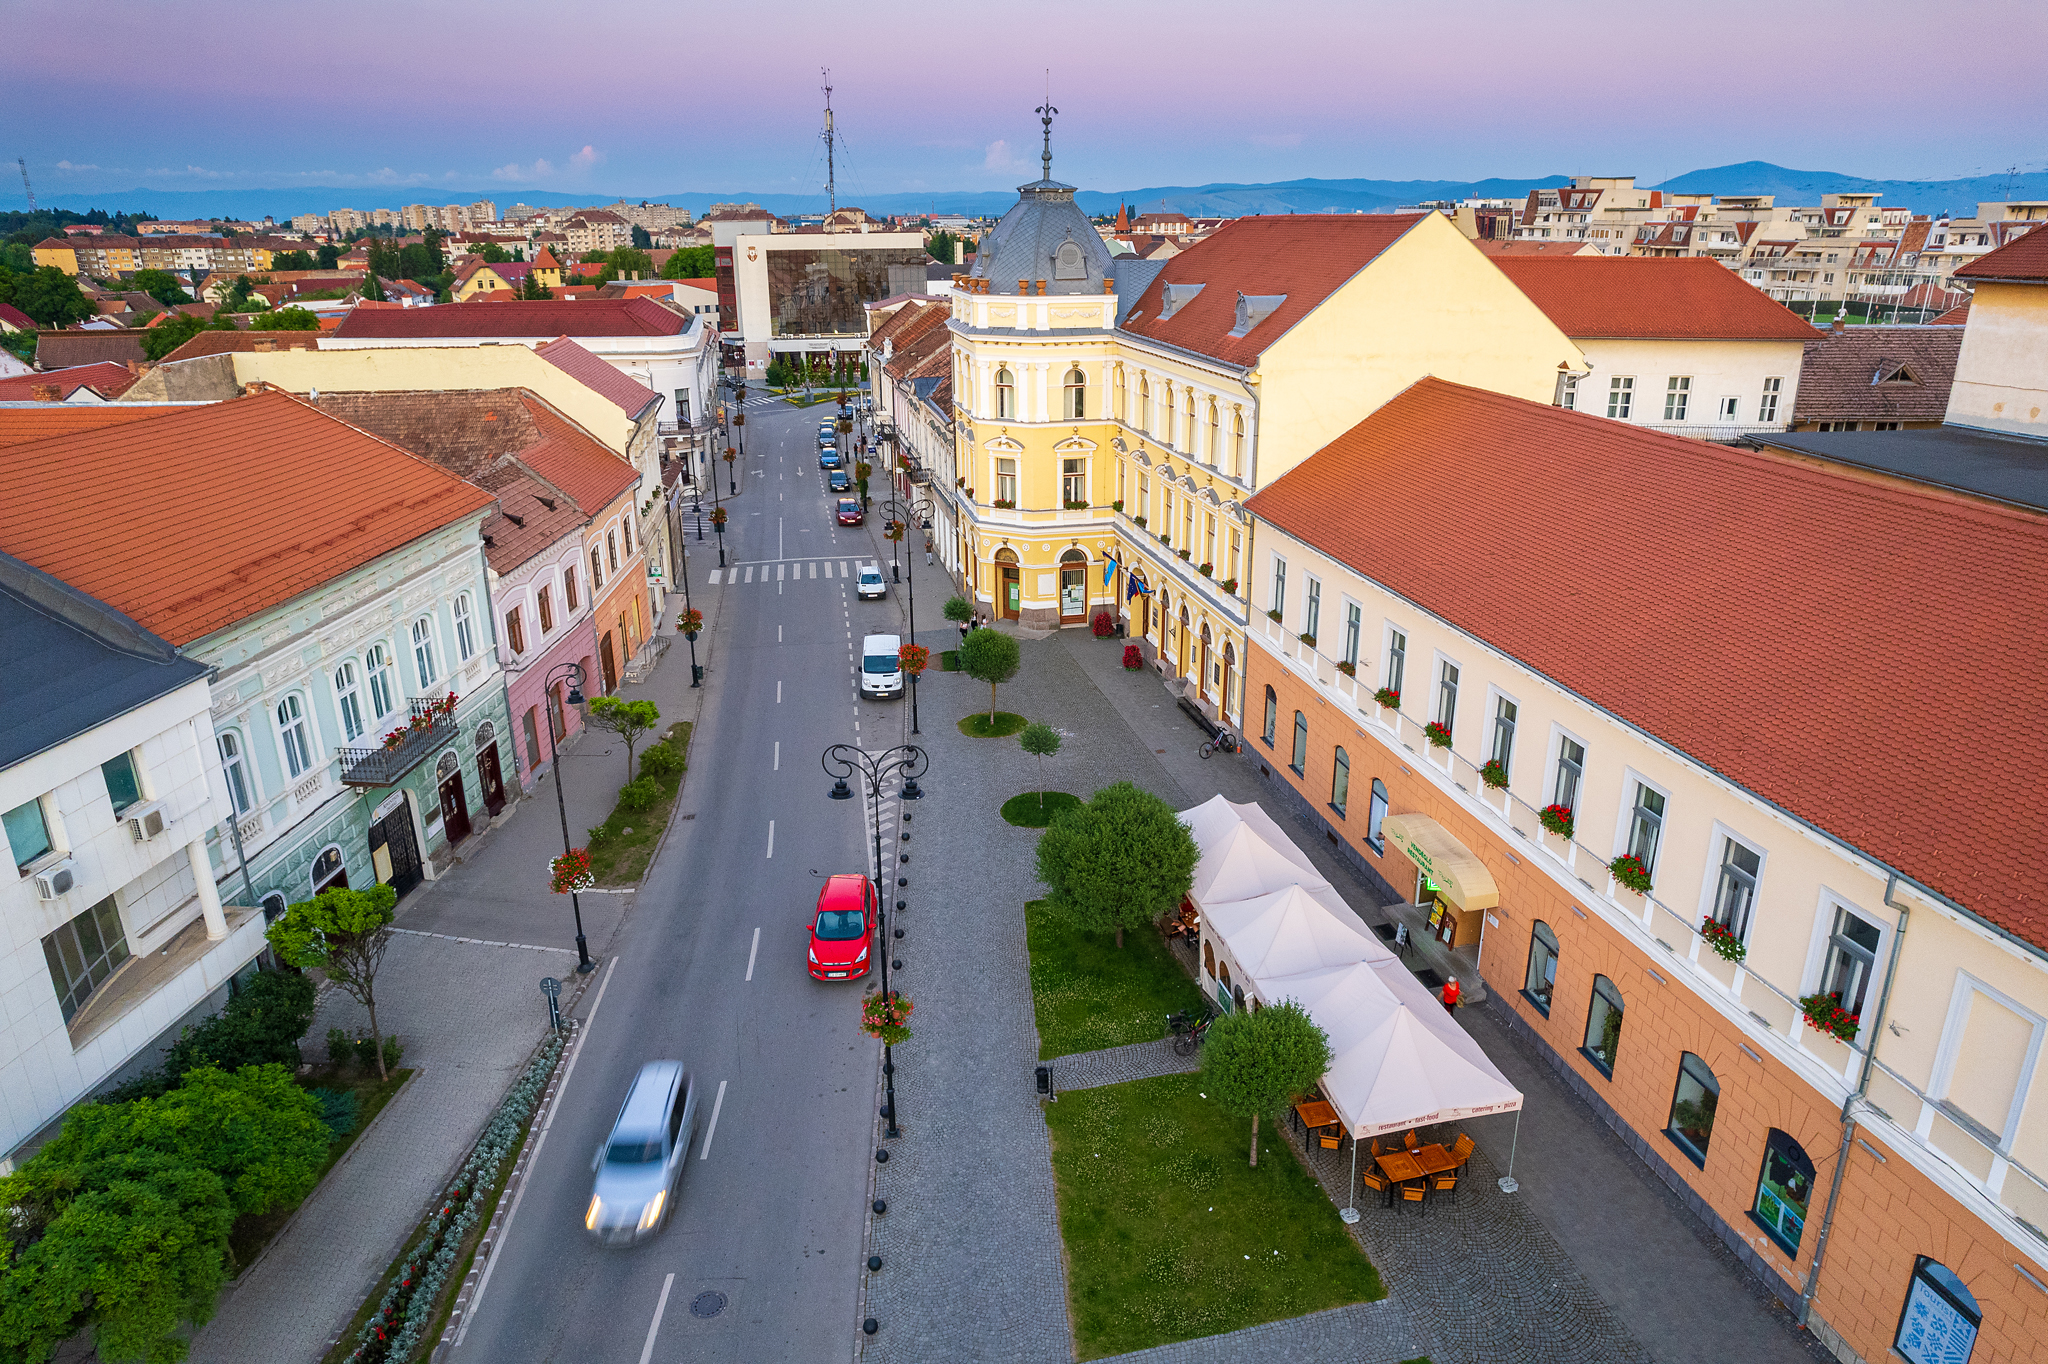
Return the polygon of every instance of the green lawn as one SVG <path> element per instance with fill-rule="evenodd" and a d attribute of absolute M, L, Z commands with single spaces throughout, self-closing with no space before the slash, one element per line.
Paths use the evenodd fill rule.
<path fill-rule="evenodd" d="M 1165 1015 L 1203 1006 L 1203 997 L 1158 932 L 1148 926 L 1126 931 L 1123 949 L 1116 948 L 1113 932 L 1088 932 L 1043 900 L 1026 904 L 1027 945 L 1041 1059 L 1157 1039 L 1166 1036 Z"/>
<path fill-rule="evenodd" d="M 1013 736 L 1022 730 L 1028 721 L 1022 715 L 1010 712 L 996 711 L 992 721 L 988 712 L 977 712 L 968 716 L 958 723 L 958 730 L 969 737 L 984 738 L 1000 738 Z"/>
<path fill-rule="evenodd" d="M 1067 1093 L 1044 1109 L 1051 1134 L 1061 1228 L 1070 1266 L 1070 1293 L 1077 1358 L 1092 1359 L 1229 1331 L 1385 1296 L 1379 1277 L 1337 1217 L 1336 1208 L 1280 1138 L 1261 1142 L 1261 1165 L 1248 1167 L 1248 1122 L 1227 1116 L 1200 1095 L 1198 1075 L 1165 1077 Z"/>
<path fill-rule="evenodd" d="M 1019 794 L 1005 802 L 1001 808 L 1001 815 L 1010 825 L 1028 828 L 1046 828 L 1060 810 L 1081 806 L 1081 799 L 1071 794 L 1057 791 L 1034 791 Z"/>
<path fill-rule="evenodd" d="M 940 671 L 959 671 L 958 650 L 948 650 L 940 652 L 939 657 Z"/>

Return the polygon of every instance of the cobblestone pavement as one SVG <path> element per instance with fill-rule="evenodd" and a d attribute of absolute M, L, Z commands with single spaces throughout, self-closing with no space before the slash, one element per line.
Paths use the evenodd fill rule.
<path fill-rule="evenodd" d="M 1426 1347 L 1415 1333 L 1404 1307 L 1390 1297 L 1377 1303 L 1353 1305 L 1266 1324 L 1231 1333 L 1175 1343 L 1113 1357 L 1114 1364 L 1237 1364 L 1249 1360 L 1285 1361 L 1289 1364 L 1399 1364 L 1426 1355 Z"/>
<path fill-rule="evenodd" d="M 1172 1037 L 1152 1041 L 1061 1056 L 1050 1061 L 1056 1090 L 1063 1091 L 1093 1088 L 1164 1075 L 1194 1072 L 1200 1068 L 1201 1058 L 1198 1050 L 1182 1057 L 1174 1052 Z"/>
<path fill-rule="evenodd" d="M 463 944 L 415 935 L 394 935 L 378 978 L 379 1026 L 405 1041 L 404 1064 L 417 1072 L 254 1265 L 223 1295 L 216 1317 L 196 1335 L 192 1364 L 280 1364 L 318 1359 L 397 1251 L 428 1200 L 454 1171 L 546 1026 L 545 1003 L 536 986 L 541 974 L 569 975 L 574 952 Z M 323 991 L 306 1045 L 308 1055 L 320 1054 L 328 1027 L 367 1027 L 367 1011 L 339 990 Z"/>

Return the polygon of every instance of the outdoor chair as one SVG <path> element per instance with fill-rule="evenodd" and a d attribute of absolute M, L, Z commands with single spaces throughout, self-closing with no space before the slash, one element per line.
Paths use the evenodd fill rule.
<path fill-rule="evenodd" d="M 1404 1204 L 1413 1204 L 1420 1208 L 1425 1198 L 1426 1190 L 1421 1183 L 1411 1184 L 1405 1183 L 1400 1186 L 1401 1198 Z"/>
<path fill-rule="evenodd" d="M 1420 1142 L 1417 1130 L 1411 1129 L 1407 1133 L 1404 1139 L 1404 1149 L 1411 1151 L 1419 1149 Z"/>
<path fill-rule="evenodd" d="M 1335 1151 L 1341 1149 L 1343 1130 L 1341 1126 L 1317 1129 L 1316 1136 L 1319 1145 L 1324 1149 Z"/>
<path fill-rule="evenodd" d="M 1362 1185 L 1376 1193 L 1386 1195 L 1386 1202 L 1391 1203 L 1392 1181 L 1376 1170 L 1370 1169 L 1359 1172 Z"/>
<path fill-rule="evenodd" d="M 1431 1188 L 1434 1193 L 1441 1194 L 1450 1194 L 1455 1203 L 1456 1191 L 1458 1176 L 1454 1173 L 1444 1173 L 1436 1176 L 1432 1183 Z"/>
<path fill-rule="evenodd" d="M 1383 1152 L 1378 1138 L 1376 1137 L 1371 1140 L 1370 1147 L 1370 1153 L 1376 1160 Z"/>
<path fill-rule="evenodd" d="M 1461 1133 L 1448 1154 L 1461 1166 L 1468 1160 L 1477 1143 L 1468 1135 Z"/>

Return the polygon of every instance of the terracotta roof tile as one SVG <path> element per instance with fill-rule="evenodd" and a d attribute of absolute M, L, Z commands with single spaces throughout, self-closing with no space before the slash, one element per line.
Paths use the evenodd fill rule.
<path fill-rule="evenodd" d="M 34 401 L 36 388 L 54 385 L 59 389 L 59 401 L 67 400 L 80 388 L 87 388 L 105 398 L 116 398 L 134 384 L 139 376 L 124 364 L 105 361 L 71 368 L 50 370 L 0 379 L 0 401 Z"/>
<path fill-rule="evenodd" d="M 486 557 L 492 569 L 499 574 L 509 573 L 580 529 L 591 518 L 584 511 L 514 465 L 489 472 L 481 483 L 498 497 L 498 509 L 482 523 Z"/>
<path fill-rule="evenodd" d="M 2048 946 L 2048 790 L 2024 776 L 2048 768 L 2048 672 L 2040 668 L 2038 641 L 2048 637 L 2048 519 L 1743 449 L 1691 441 L 1434 379 L 1423 379 L 1253 498 L 1253 512 L 1745 787 L 2038 945 Z M 1568 543 L 1600 543 L 1602 552 L 1558 575 L 1531 570 Z M 1900 725 L 1902 703 L 1942 717 L 1938 725 Z M 1931 675 L 1926 660 L 1970 658 L 1968 670 Z"/>
<path fill-rule="evenodd" d="M 129 361 L 142 362 L 146 359 L 139 332 L 134 330 L 59 331 L 45 330 L 38 333 L 37 361 L 50 369 L 70 368 L 109 361 L 126 366 Z"/>
<path fill-rule="evenodd" d="M 578 344 L 566 335 L 536 348 L 535 353 L 621 409 L 629 419 L 637 421 L 650 407 L 661 402 L 661 395 Z"/>
<path fill-rule="evenodd" d="M 1969 300 L 1965 301 L 1932 319 L 1928 325 L 1945 326 L 1964 326 L 1967 322 L 1970 307 Z"/>
<path fill-rule="evenodd" d="M 207 330 L 197 334 L 166 355 L 160 363 L 167 364 L 213 355 L 232 353 L 252 353 L 262 350 L 314 350 L 318 348 L 318 333 L 307 331 L 229 331 Z"/>
<path fill-rule="evenodd" d="M 1493 261 L 1568 337 L 1585 338 L 1810 340 L 1814 327 L 1722 265 L 1707 258 L 1582 257 L 1544 258 L 1505 256 Z"/>
<path fill-rule="evenodd" d="M 1824 332 L 1805 343 L 1794 414 L 1795 420 L 1869 419 L 1939 421 L 1944 418 L 1963 336 L 1961 327 L 1867 326 Z"/>
<path fill-rule="evenodd" d="M 2031 282 L 2048 282 L 2048 228 L 2032 228 L 2023 235 L 1955 270 L 1953 278 L 1980 280 L 2015 280 Z"/>
<path fill-rule="evenodd" d="M 135 403 L 67 404 L 38 403 L 31 405 L 0 407 L 0 447 L 15 445 L 104 428 L 189 410 L 186 406 L 160 406 Z"/>
<path fill-rule="evenodd" d="M 1124 331 L 1237 365 L 1250 365 L 1264 351 L 1427 214 L 1352 214 L 1263 216 L 1237 219 L 1169 260 L 1128 313 Z M 1238 296 L 1286 296 L 1279 306 L 1242 337 L 1232 337 Z M 1159 318 L 1164 286 L 1171 284 L 1204 285 L 1203 289 L 1164 321 Z"/>
<path fill-rule="evenodd" d="M 473 337 L 555 337 L 564 335 L 580 337 L 665 336 L 683 333 L 689 320 L 648 298 L 618 300 L 550 301 L 520 301 L 505 303 L 461 303 L 400 310 L 355 310 L 333 335 L 341 339 L 372 338 L 436 339 Z"/>
<path fill-rule="evenodd" d="M 172 643 L 183 645 L 290 598 L 492 504 L 489 493 L 279 391 L 259 395 L 0 449 L 0 548 L 125 612 Z M 106 554 L 105 508 L 122 507 L 123 553 Z M 278 488 L 318 486 L 321 497 L 277 497 Z"/>

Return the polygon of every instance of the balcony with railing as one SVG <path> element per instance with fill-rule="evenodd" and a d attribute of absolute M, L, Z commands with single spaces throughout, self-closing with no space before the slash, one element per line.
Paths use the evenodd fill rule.
<path fill-rule="evenodd" d="M 410 722 L 386 735 L 382 743 L 374 747 L 345 747 L 339 752 L 343 784 L 364 787 L 388 787 L 396 784 L 442 746 L 454 740 L 460 731 L 455 716 L 457 698 L 452 692 L 442 699 L 412 701 Z"/>

